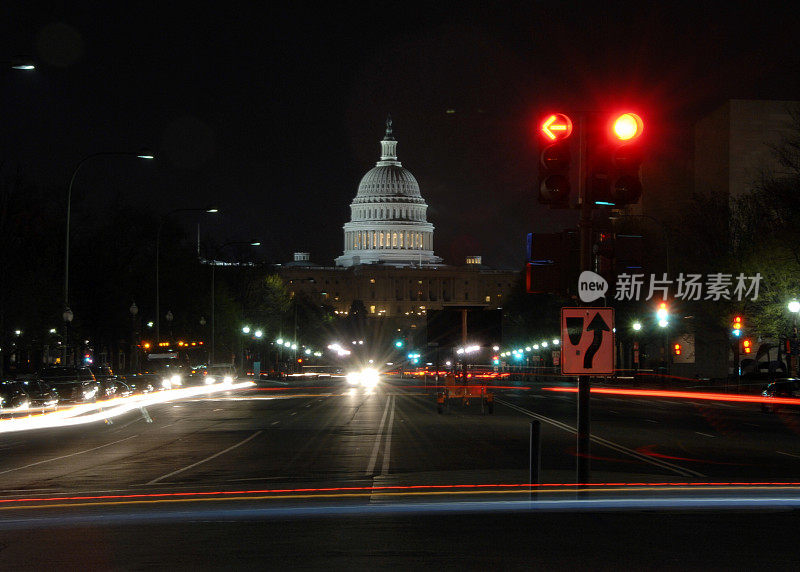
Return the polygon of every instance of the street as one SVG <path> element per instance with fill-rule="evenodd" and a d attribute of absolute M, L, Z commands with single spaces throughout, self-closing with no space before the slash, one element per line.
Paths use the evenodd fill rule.
<path fill-rule="evenodd" d="M 149 406 L 146 418 L 138 409 L 104 423 L 3 434 L 0 439 L 3 461 L 0 470 L 0 492 L 5 495 L 33 492 L 61 493 L 163 489 L 291 486 L 306 483 L 366 486 L 527 483 L 529 479 L 529 421 L 541 421 L 541 483 L 575 483 L 575 394 L 553 391 L 545 384 L 497 390 L 494 415 L 482 413 L 479 399 L 467 405 L 456 402 L 438 416 L 432 391 L 419 380 L 386 379 L 372 391 L 350 387 L 340 381 L 313 380 L 290 385 L 270 384 Z M 691 399 L 629 397 L 624 395 L 592 394 L 592 482 L 735 482 L 794 481 L 800 464 L 800 413 L 788 409 L 766 415 L 757 404 Z"/>
<path fill-rule="evenodd" d="M 0 555 L 23 568 L 84 566 L 89 568 L 234 567 L 392 568 L 405 567 L 527 568 L 533 561 L 546 568 L 610 569 L 620 565 L 659 567 L 665 569 L 763 562 L 752 554 L 760 542 L 795 524 L 800 498 L 796 476 L 800 460 L 800 414 L 790 411 L 764 415 L 756 404 L 686 399 L 634 398 L 602 393 L 592 397 L 592 486 L 575 486 L 575 393 L 560 391 L 570 384 L 509 385 L 498 391 L 493 415 L 481 412 L 481 402 L 455 403 L 439 415 L 431 389 L 420 379 L 389 378 L 371 390 L 336 381 L 312 380 L 287 384 L 273 382 L 155 405 L 94 424 L 10 433 L 0 435 Z M 529 427 L 533 419 L 541 422 L 541 479 L 532 496 L 529 485 Z M 798 560 L 792 551 L 776 550 L 769 557 L 775 568 L 793 568 Z M 581 551 L 573 552 L 568 529 L 585 531 Z M 48 550 L 41 551 L 39 530 L 47 530 Z"/>

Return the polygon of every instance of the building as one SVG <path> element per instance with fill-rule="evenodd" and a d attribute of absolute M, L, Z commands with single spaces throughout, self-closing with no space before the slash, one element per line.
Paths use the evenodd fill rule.
<path fill-rule="evenodd" d="M 433 226 L 426 218 L 427 205 L 420 192 L 419 184 L 413 175 L 403 167 L 396 154 L 397 142 L 393 135 L 392 122 L 390 117 L 386 123 L 386 133 L 381 143 L 381 156 L 375 167 L 366 173 L 360 181 L 356 196 L 351 204 L 351 221 L 344 225 L 344 254 L 336 259 L 336 266 L 352 267 L 361 264 L 383 264 L 401 267 L 406 266 L 421 266 L 441 263 L 442 259 L 433 254 Z"/>
<path fill-rule="evenodd" d="M 351 205 L 351 220 L 344 225 L 344 253 L 335 260 L 335 265 L 320 265 L 312 262 L 309 253 L 295 253 L 294 260 L 277 268 L 292 296 L 302 294 L 317 304 L 330 306 L 338 315 L 347 315 L 356 301 L 363 303 L 368 317 L 397 319 L 399 327 L 416 328 L 425 323 L 427 311 L 454 307 L 500 309 L 520 276 L 518 271 L 491 269 L 482 264 L 481 256 L 469 256 L 461 266 L 446 265 L 433 251 L 434 226 L 426 219 L 427 206 L 415 177 L 401 165 L 396 155 L 397 142 L 393 135 L 392 122 L 389 118 L 381 145 L 380 160 L 360 181 L 356 195 Z"/>
<path fill-rule="evenodd" d="M 729 100 L 698 122 L 695 129 L 694 186 L 696 192 L 725 192 L 731 199 L 740 196 L 758 185 L 764 175 L 779 177 L 783 168 L 776 155 L 775 149 L 792 130 L 796 129 L 796 114 L 800 108 L 800 102 L 765 100 L 735 100 Z"/>

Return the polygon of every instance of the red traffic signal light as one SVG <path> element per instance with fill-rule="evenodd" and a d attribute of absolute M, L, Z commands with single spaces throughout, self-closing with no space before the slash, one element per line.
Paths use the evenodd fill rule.
<path fill-rule="evenodd" d="M 539 179 L 538 199 L 540 203 L 554 206 L 567 207 L 571 190 L 570 177 L 570 165 L 571 161 L 570 138 L 572 131 L 572 122 L 567 115 L 559 113 L 554 113 L 547 116 L 540 124 L 539 130 L 543 144 L 540 154 Z"/>
<path fill-rule="evenodd" d="M 547 117 L 541 124 L 540 130 L 547 140 L 554 142 L 559 140 L 568 138 L 571 134 L 573 125 L 571 119 L 566 115 L 559 113 L 554 113 Z"/>
<path fill-rule="evenodd" d="M 752 345 L 751 340 L 745 338 L 742 342 L 743 353 L 747 354 L 751 353 L 752 349 Z"/>
<path fill-rule="evenodd" d="M 673 346 L 674 355 L 681 355 L 682 349 L 682 347 L 680 343 L 675 343 Z"/>
<path fill-rule="evenodd" d="M 643 129 L 643 123 L 640 117 L 634 113 L 625 113 L 618 116 L 614 121 L 612 125 L 612 133 L 618 140 L 625 141 L 630 141 L 640 136 Z"/>
<path fill-rule="evenodd" d="M 640 178 L 640 169 L 643 158 L 640 139 L 643 132 L 643 122 L 640 116 L 634 113 L 628 112 L 609 117 L 609 122 L 596 124 L 590 136 L 589 152 L 589 185 L 590 201 L 597 205 L 622 206 L 638 202 L 642 192 L 642 186 Z"/>

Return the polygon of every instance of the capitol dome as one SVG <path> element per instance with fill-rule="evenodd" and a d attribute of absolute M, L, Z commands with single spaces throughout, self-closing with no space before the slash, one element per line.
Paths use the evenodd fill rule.
<path fill-rule="evenodd" d="M 441 264 L 441 259 L 433 254 L 433 226 L 426 218 L 427 205 L 421 195 L 418 181 L 399 161 L 396 154 L 397 142 L 393 135 L 391 117 L 386 121 L 386 133 L 381 143 L 381 157 L 375 166 L 363 176 L 359 184 L 356 196 L 351 204 L 351 221 L 344 225 L 344 254 L 336 259 L 337 266 L 349 266 L 380 263 L 397 266 Z"/>

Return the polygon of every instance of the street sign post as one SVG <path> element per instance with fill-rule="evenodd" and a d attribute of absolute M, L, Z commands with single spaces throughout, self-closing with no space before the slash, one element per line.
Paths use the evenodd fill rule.
<path fill-rule="evenodd" d="M 561 369 L 563 375 L 608 375 L 614 373 L 614 308 L 598 307 L 570 307 L 561 309 L 561 327 L 562 349 Z"/>

